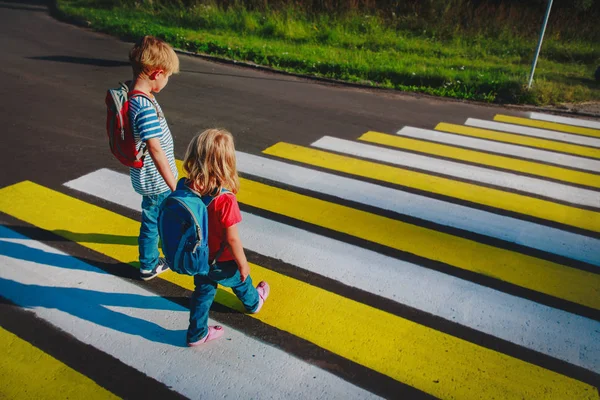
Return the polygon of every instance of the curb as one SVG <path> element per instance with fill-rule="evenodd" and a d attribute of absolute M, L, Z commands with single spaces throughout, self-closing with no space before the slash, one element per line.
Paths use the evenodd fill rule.
<path fill-rule="evenodd" d="M 383 92 L 388 94 L 418 98 L 425 98 L 433 100 L 469 104 L 491 107 L 504 108 L 522 112 L 532 111 L 549 113 L 567 116 L 579 116 L 591 118 L 600 118 L 600 113 L 591 113 L 575 110 L 527 105 L 487 103 L 478 101 L 457 99 L 414 92 L 408 92 L 396 89 L 384 88 L 378 86 L 345 81 L 311 75 L 301 74 L 280 70 L 246 61 L 242 61 L 201 53 L 193 52 L 177 48 L 173 48 L 177 53 L 200 58 L 209 61 L 223 64 L 232 65 L 282 75 L 290 76 L 313 81 L 334 86 L 341 86 L 377 92 Z M 57 0 L 48 0 L 47 2 L 50 15 L 58 20 L 77 26 L 94 30 L 89 22 L 81 18 L 71 16 L 61 11 L 57 6 Z M 119 36 L 112 35 L 114 38 Z M 119 37 L 122 41 L 124 38 Z"/>

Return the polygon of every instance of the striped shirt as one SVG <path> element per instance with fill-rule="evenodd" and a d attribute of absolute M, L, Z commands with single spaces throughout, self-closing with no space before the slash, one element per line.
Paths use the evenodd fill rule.
<path fill-rule="evenodd" d="M 139 151 L 144 146 L 147 140 L 154 138 L 159 138 L 161 146 L 167 157 L 172 172 L 176 181 L 178 177 L 177 168 L 175 162 L 173 139 L 166 121 L 162 113 L 162 110 L 155 99 L 151 101 L 144 97 L 137 96 L 130 99 L 129 115 L 136 145 Z M 132 184 L 136 192 L 145 196 L 159 194 L 171 190 L 156 167 L 151 156 L 148 154 L 144 157 L 143 168 L 130 168 L 130 175 Z"/>

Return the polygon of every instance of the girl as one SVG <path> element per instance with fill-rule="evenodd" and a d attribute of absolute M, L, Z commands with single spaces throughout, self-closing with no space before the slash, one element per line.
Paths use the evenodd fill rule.
<path fill-rule="evenodd" d="M 220 337 L 225 333 L 221 326 L 207 326 L 208 314 L 216 293 L 217 284 L 231 288 L 249 313 L 257 313 L 262 307 L 269 294 L 269 286 L 265 281 L 261 281 L 256 288 L 253 287 L 248 264 L 238 232 L 237 225 L 242 220 L 235 194 L 239 189 L 234 143 L 231 133 L 222 129 L 209 129 L 194 137 L 187 148 L 183 167 L 187 175 L 186 185 L 201 196 L 209 194 L 215 197 L 208 207 L 208 230 L 209 258 L 212 262 L 216 257 L 216 263 L 211 266 L 208 276 L 194 276 L 195 290 L 191 298 L 190 323 L 187 334 L 187 346 L 197 346 Z M 229 190 L 222 193 L 223 188 Z"/>

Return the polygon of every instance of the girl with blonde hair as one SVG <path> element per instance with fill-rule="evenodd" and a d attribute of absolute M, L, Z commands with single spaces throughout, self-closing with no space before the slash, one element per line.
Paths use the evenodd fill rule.
<path fill-rule="evenodd" d="M 209 275 L 194 275 L 195 286 L 190 305 L 190 323 L 187 334 L 187 346 L 197 346 L 220 337 L 225 333 L 221 326 L 208 326 L 208 314 L 215 297 L 217 284 L 231 288 L 249 313 L 259 312 L 269 294 L 269 285 L 262 280 L 255 289 L 252 284 L 249 267 L 239 235 L 237 225 L 242 220 L 235 194 L 239 191 L 239 180 L 237 172 L 234 142 L 232 134 L 224 129 L 209 129 L 193 137 L 187 149 L 183 165 L 187 174 L 186 185 L 201 196 L 209 195 L 214 197 L 208 208 L 208 231 L 209 259 L 217 261 L 210 268 Z"/>

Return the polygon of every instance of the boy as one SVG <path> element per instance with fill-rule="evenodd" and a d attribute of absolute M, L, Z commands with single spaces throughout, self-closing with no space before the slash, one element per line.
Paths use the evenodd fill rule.
<path fill-rule="evenodd" d="M 163 41 L 151 36 L 145 36 L 134 45 L 129 54 L 134 76 L 129 89 L 143 92 L 145 96 L 130 97 L 129 118 L 138 150 L 145 148 L 146 153 L 142 168 L 130 168 L 131 182 L 136 192 L 142 195 L 142 220 L 138 241 L 141 280 L 149 280 L 170 269 L 164 258 L 160 258 L 158 248 L 159 240 L 157 220 L 161 203 L 176 187 L 178 175 L 174 154 L 173 139 L 161 109 L 152 93 L 158 93 L 166 86 L 171 75 L 179 72 L 179 60 L 172 47 Z"/>

